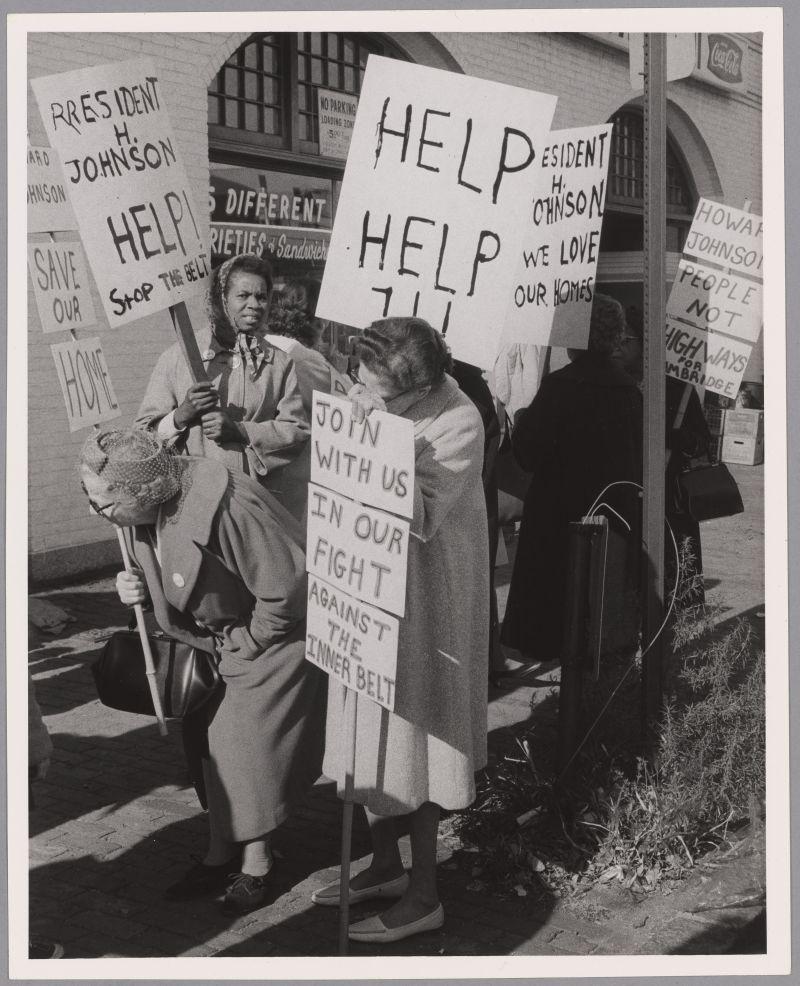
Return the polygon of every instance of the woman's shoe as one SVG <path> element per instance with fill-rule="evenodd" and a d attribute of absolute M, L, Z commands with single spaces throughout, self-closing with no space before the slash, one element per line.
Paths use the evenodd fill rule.
<path fill-rule="evenodd" d="M 413 935 L 441 928 L 444 922 L 444 909 L 440 903 L 432 912 L 412 922 L 392 928 L 386 926 L 379 915 L 368 918 L 349 927 L 348 934 L 350 940 L 362 942 L 389 943 L 405 939 Z"/>
<path fill-rule="evenodd" d="M 268 894 L 268 884 L 275 868 L 274 864 L 264 876 L 256 876 L 241 872 L 234 875 L 226 890 L 221 906 L 223 913 L 230 915 L 239 915 L 248 913 L 263 906 Z"/>
<path fill-rule="evenodd" d="M 164 899 L 172 901 L 184 901 L 221 893 L 229 885 L 231 878 L 231 874 L 235 874 L 240 864 L 238 856 L 223 864 L 210 866 L 202 863 L 198 857 L 194 857 L 197 861 L 178 881 L 165 890 L 163 895 Z"/>
<path fill-rule="evenodd" d="M 409 882 L 408 874 L 404 872 L 401 876 L 385 882 L 356 890 L 351 888 L 349 894 L 349 904 L 355 904 L 367 900 L 385 897 L 400 897 L 406 892 Z M 324 906 L 340 906 L 340 880 L 335 882 L 313 892 L 311 899 L 314 903 Z"/>

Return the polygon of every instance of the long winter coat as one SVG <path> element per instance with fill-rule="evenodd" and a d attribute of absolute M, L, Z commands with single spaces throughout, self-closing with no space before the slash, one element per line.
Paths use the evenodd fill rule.
<path fill-rule="evenodd" d="M 532 658 L 544 660 L 560 659 L 565 602 L 569 522 L 581 520 L 605 486 L 616 481 L 641 482 L 642 400 L 635 382 L 609 358 L 585 352 L 570 364 L 546 377 L 529 407 L 520 415 L 513 433 L 513 452 L 521 467 L 533 475 L 526 499 L 501 640 Z M 637 491 L 628 485 L 612 488 L 601 498 L 623 516 L 633 528 L 629 563 L 632 568 L 638 555 L 639 508 Z"/>
<path fill-rule="evenodd" d="M 415 449 L 415 496 L 409 551 L 405 617 L 400 622 L 395 711 L 391 713 L 366 699 L 359 699 L 356 748 L 355 799 L 377 814 L 394 815 L 410 812 L 429 800 L 451 810 L 468 806 L 475 797 L 474 773 L 486 763 L 487 665 L 489 622 L 488 547 L 486 509 L 481 477 L 485 433 L 479 413 L 452 378 L 448 378 L 401 415 L 414 421 Z M 344 787 L 343 687 L 330 681 L 324 773 Z"/>
<path fill-rule="evenodd" d="M 251 476 L 258 481 L 298 518 L 302 515 L 307 497 L 307 476 L 295 475 L 295 461 L 306 453 L 310 429 L 309 418 L 304 408 L 294 363 L 289 356 L 266 341 L 262 342 L 263 355 L 259 357 L 257 370 L 236 351 L 227 350 L 208 332 L 199 342 L 208 377 L 220 394 L 220 405 L 234 421 L 243 425 L 249 444 L 227 443 L 220 445 L 204 437 L 199 421 L 186 431 L 185 449 L 191 455 L 202 456 L 222 462 L 229 468 Z M 177 342 L 161 355 L 150 378 L 136 421 L 140 426 L 157 429 L 161 421 L 180 404 L 193 381 Z M 178 438 L 175 430 L 165 437 Z"/>
<path fill-rule="evenodd" d="M 206 796 L 216 832 L 229 841 L 248 841 L 269 832 L 285 819 L 293 803 L 304 796 L 321 772 L 326 677 L 304 658 L 305 618 L 305 567 L 301 530 L 291 516 L 255 482 L 208 459 L 189 459 L 182 481 L 183 495 L 161 509 L 156 526 L 138 526 L 127 531 L 135 559 L 145 575 L 157 622 L 167 634 L 210 651 L 216 647 L 225 690 L 206 707 L 208 724 L 208 756 L 203 765 Z"/>

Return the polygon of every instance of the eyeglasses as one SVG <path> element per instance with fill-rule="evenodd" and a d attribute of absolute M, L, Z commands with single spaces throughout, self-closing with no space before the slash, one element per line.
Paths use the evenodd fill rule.
<path fill-rule="evenodd" d="M 81 482 L 81 488 L 86 496 L 90 507 L 94 512 L 105 519 L 109 519 L 105 513 L 116 505 L 113 501 L 105 505 L 98 505 L 89 495 L 84 484 Z"/>

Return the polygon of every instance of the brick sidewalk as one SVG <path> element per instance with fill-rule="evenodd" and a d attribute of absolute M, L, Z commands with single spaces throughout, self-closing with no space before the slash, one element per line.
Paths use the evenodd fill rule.
<path fill-rule="evenodd" d="M 128 622 L 110 579 L 38 593 L 76 618 L 57 636 L 33 630 L 29 660 L 39 699 L 55 748 L 50 774 L 35 789 L 36 808 L 30 816 L 31 926 L 33 933 L 64 943 L 67 957 L 312 956 L 337 954 L 338 911 L 311 905 L 310 893 L 337 874 L 341 809 L 330 782 L 320 781 L 306 804 L 274 836 L 278 867 L 269 906 L 235 920 L 223 916 L 214 902 L 172 903 L 161 900 L 161 891 L 187 867 L 189 853 L 203 851 L 206 822 L 184 773 L 179 726 L 172 724 L 168 738 L 161 738 L 151 720 L 106 709 L 97 701 L 89 668 L 109 634 Z M 444 826 L 439 848 L 440 887 L 447 918 L 443 929 L 390 946 L 351 945 L 351 955 L 462 955 L 485 954 L 557 955 L 673 953 L 721 953 L 734 947 L 737 935 L 763 914 L 763 838 L 757 833 L 727 853 L 709 858 L 669 897 L 656 893 L 640 904 L 613 887 L 597 886 L 578 901 L 533 905 L 523 898 L 505 899 L 467 890 L 476 858 Z M 703 526 L 706 572 L 732 615 L 763 608 L 763 583 L 753 576 L 754 559 L 763 548 L 762 469 L 734 469 L 748 507 L 745 515 Z M 494 696 L 490 706 L 490 745 L 495 749 L 506 731 L 530 716 L 534 689 L 521 688 Z M 356 860 L 369 854 L 367 830 L 357 811 L 353 851 Z M 355 918 L 376 912 L 367 904 L 353 909 Z"/>

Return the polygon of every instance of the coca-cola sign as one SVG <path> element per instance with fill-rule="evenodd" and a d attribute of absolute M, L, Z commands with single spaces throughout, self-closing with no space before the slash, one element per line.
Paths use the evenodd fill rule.
<path fill-rule="evenodd" d="M 743 52 L 739 45 L 727 35 L 712 34 L 708 35 L 708 60 L 707 67 L 716 77 L 727 83 L 733 84 L 742 82 L 742 75 L 741 71 Z"/>

